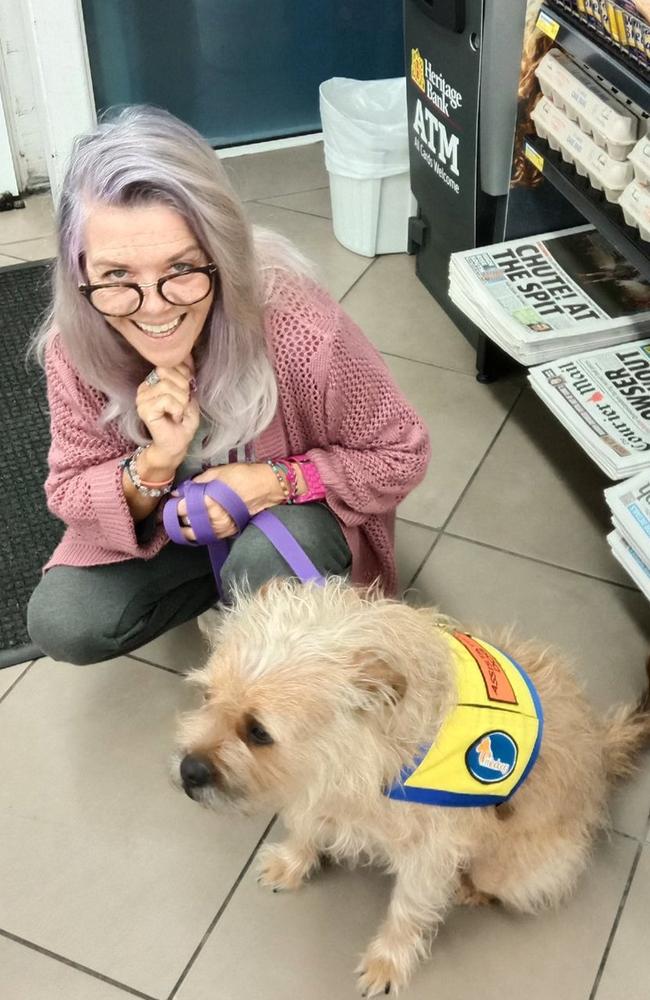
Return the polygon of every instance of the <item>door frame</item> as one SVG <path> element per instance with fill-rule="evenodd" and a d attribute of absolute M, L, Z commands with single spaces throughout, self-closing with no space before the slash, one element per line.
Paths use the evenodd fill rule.
<path fill-rule="evenodd" d="M 14 165 L 14 153 L 10 137 L 10 121 L 6 113 L 6 105 L 2 83 L 2 75 L 0 71 L 0 194 L 8 192 L 15 196 L 19 194 L 18 182 Z"/>
<path fill-rule="evenodd" d="M 55 204 L 58 198 L 74 138 L 78 135 L 91 130 L 97 123 L 81 2 L 77 0 L 21 0 L 27 46 L 36 92 L 36 103 L 52 196 Z"/>

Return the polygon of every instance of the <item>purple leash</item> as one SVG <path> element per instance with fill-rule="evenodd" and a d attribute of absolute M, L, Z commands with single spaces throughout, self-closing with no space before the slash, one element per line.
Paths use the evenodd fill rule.
<path fill-rule="evenodd" d="M 324 586 L 325 580 L 285 525 L 273 514 L 267 510 L 251 517 L 246 506 L 238 494 L 224 483 L 217 480 L 206 483 L 197 483 L 189 479 L 175 487 L 179 497 L 169 497 L 163 509 L 163 522 L 169 538 L 178 544 L 207 546 L 219 596 L 223 599 L 223 590 L 221 580 L 221 570 L 229 554 L 229 543 L 214 536 L 206 507 L 205 498 L 207 496 L 219 503 L 233 519 L 240 534 L 249 522 L 264 534 L 288 564 L 298 578 L 304 583 L 312 581 Z M 183 497 L 186 501 L 188 518 L 196 537 L 196 542 L 189 541 L 183 536 L 178 517 L 178 504 Z"/>

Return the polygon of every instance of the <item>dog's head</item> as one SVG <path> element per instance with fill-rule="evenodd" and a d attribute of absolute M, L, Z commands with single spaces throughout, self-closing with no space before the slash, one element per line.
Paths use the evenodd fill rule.
<path fill-rule="evenodd" d="M 380 781 L 383 773 L 398 766 L 405 739 L 396 722 L 406 704 L 418 705 L 419 701 L 407 696 L 414 678 L 431 657 L 433 639 L 430 612 L 426 616 L 426 627 L 417 618 L 424 613 L 334 580 L 321 587 L 282 580 L 272 583 L 253 596 L 241 596 L 225 614 L 213 638 L 213 650 L 206 666 L 188 677 L 202 692 L 203 704 L 182 719 L 174 767 L 176 779 L 191 798 L 208 805 L 228 803 L 246 812 L 261 808 L 281 809 L 295 799 L 298 793 L 323 796 L 347 782 Z M 423 695 L 430 696 L 431 683 Z"/>

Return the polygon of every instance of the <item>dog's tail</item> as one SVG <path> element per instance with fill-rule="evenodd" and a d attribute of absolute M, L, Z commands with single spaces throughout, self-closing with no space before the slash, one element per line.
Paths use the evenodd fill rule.
<path fill-rule="evenodd" d="M 642 751 L 650 746 L 650 656 L 646 663 L 649 685 L 645 693 L 636 705 L 620 706 L 605 721 L 605 727 L 603 748 L 604 762 L 607 775 L 612 779 L 626 777 L 633 773 L 638 763 L 638 758 Z"/>

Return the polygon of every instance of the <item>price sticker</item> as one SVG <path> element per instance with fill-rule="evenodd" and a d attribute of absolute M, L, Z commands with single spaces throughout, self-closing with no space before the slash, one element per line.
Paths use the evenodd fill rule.
<path fill-rule="evenodd" d="M 527 159 L 541 172 L 543 172 L 544 164 L 544 157 L 535 150 L 527 143 L 525 143 L 524 154 Z"/>
<path fill-rule="evenodd" d="M 553 40 L 555 40 L 558 34 L 561 25 L 552 17 L 544 11 L 541 11 L 538 16 L 536 27 Z"/>

